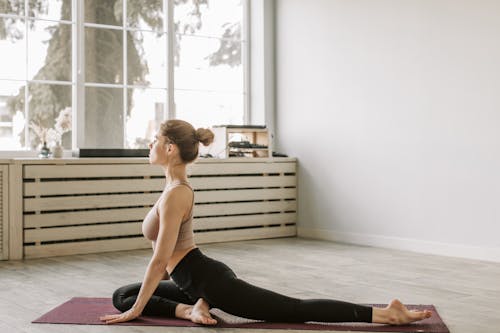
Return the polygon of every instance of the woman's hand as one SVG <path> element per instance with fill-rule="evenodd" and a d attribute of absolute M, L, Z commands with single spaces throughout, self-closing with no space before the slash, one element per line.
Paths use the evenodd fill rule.
<path fill-rule="evenodd" d="M 130 321 L 140 316 L 141 313 L 132 309 L 129 310 L 120 314 L 115 314 L 107 315 L 100 317 L 100 321 L 105 321 L 106 324 L 111 324 Z"/>

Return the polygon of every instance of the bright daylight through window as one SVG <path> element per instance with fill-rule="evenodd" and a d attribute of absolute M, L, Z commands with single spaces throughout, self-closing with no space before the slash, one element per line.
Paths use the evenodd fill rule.
<path fill-rule="evenodd" d="M 60 144 L 66 149 L 79 148 L 145 148 L 162 120 L 176 117 L 204 127 L 222 124 L 243 124 L 246 93 L 244 56 L 247 41 L 244 32 L 245 0 L 0 0 L 0 117 L 0 150 L 37 150 L 44 141 L 49 145 Z M 83 75 L 79 80 L 76 64 L 81 62 Z M 174 30 L 172 36 L 168 35 L 169 16 Z M 168 7 L 173 8 L 173 13 L 168 13 Z"/>

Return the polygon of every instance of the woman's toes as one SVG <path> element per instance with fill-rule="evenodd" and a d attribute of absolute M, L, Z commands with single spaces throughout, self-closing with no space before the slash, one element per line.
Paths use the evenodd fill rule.
<path fill-rule="evenodd" d="M 214 319 L 206 315 L 202 315 L 204 316 L 201 319 L 203 324 L 208 325 L 213 325 L 217 324 L 217 321 Z"/>
<path fill-rule="evenodd" d="M 205 313 L 198 311 L 193 311 L 191 315 L 191 321 L 192 321 L 199 324 L 208 325 L 213 325 L 217 324 L 217 321 L 211 317 L 209 313 Z"/>

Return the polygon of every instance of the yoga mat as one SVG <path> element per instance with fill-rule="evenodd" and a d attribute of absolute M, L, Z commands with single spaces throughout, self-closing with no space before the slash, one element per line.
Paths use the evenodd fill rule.
<path fill-rule="evenodd" d="M 406 305 L 410 309 L 427 309 L 433 311 L 433 317 L 418 322 L 406 325 L 393 326 L 380 324 L 358 323 L 271 323 L 246 319 L 233 316 L 216 309 L 211 309 L 212 315 L 217 319 L 218 323 L 215 327 L 226 328 L 271 329 L 319 330 L 356 331 L 383 332 L 408 332 L 449 333 L 448 329 L 441 319 L 433 305 Z M 70 324 L 106 325 L 98 319 L 105 314 L 121 313 L 113 307 L 111 298 L 91 298 L 75 297 L 50 311 L 32 322 L 33 323 Z M 113 325 L 138 326 L 161 326 L 184 327 L 206 327 L 186 320 L 165 318 L 159 317 L 141 316 L 133 321 Z M 371 306 L 385 307 L 387 305 L 376 304 Z"/>

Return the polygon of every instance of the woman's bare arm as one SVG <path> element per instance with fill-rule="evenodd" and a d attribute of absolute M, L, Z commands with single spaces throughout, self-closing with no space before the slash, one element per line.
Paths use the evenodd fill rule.
<path fill-rule="evenodd" d="M 130 310 L 118 315 L 111 315 L 100 318 L 107 323 L 114 323 L 132 320 L 140 315 L 165 273 L 168 262 L 174 250 L 183 216 L 190 207 L 191 203 L 191 192 L 186 187 L 179 187 L 171 190 L 165 198 L 161 202 L 159 206 L 160 223 L 158 236 L 156 242 L 153 255 L 146 270 L 142 285 L 135 303 Z"/>
<path fill-rule="evenodd" d="M 165 272 L 162 278 L 162 280 L 170 280 L 170 276 L 167 270 L 165 270 Z M 154 252 L 156 241 L 152 241 L 152 248 Z"/>

